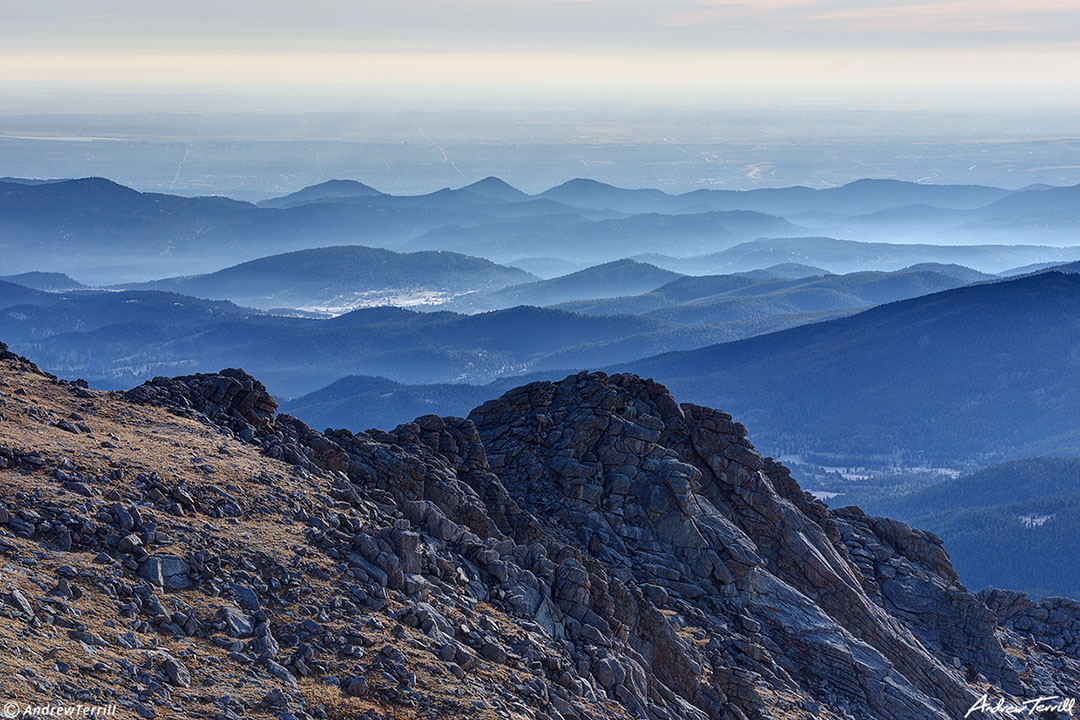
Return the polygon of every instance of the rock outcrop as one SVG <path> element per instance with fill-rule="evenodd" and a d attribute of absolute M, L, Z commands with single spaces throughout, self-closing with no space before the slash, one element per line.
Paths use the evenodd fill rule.
<path fill-rule="evenodd" d="M 125 476 L 122 447 L 114 444 L 112 477 L 99 478 L 47 449 L 0 448 L 7 467 L 0 496 L 0 551 L 9 552 L 5 535 L 72 557 L 89 554 L 100 563 L 74 573 L 121 613 L 110 630 L 67 619 L 73 632 L 152 658 L 132 672 L 156 688 L 127 699 L 129 706 L 193 714 L 194 689 L 238 672 L 248 679 L 217 704 L 222 716 L 393 717 L 646 718 L 650 720 L 865 718 L 904 720 L 959 718 L 985 694 L 1018 698 L 1071 694 L 1080 681 L 1080 612 L 1075 604 L 1037 605 L 1008 593 L 974 595 L 964 588 L 936 536 L 850 508 L 834 511 L 802 490 L 785 467 L 755 450 L 743 426 L 720 411 L 677 402 L 662 385 L 630 375 L 583 374 L 518 388 L 475 409 L 468 418 L 423 417 L 388 432 L 317 431 L 277 410 L 263 386 L 239 370 L 154 381 L 119 396 L 94 395 L 97 406 L 168 409 L 209 428 L 220 458 L 193 458 L 181 483 L 148 466 Z M 25 624 L 58 617 L 55 601 L 15 588 L 9 596 L 10 616 Z M 161 637 L 184 639 L 186 656 L 149 653 Z M 62 574 L 51 598 L 74 603 L 71 579 Z M 24 484 L 47 477 L 60 494 L 54 500 Z M 159 418 L 156 428 L 176 445 L 186 437 Z M 66 392 L 60 382 L 41 378 L 39 393 Z M 218 648 L 213 664 L 200 662 L 194 648 Z M 248 480 L 219 481 L 242 468 Z"/>
<path fill-rule="evenodd" d="M 158 377 L 127 392 L 127 397 L 134 402 L 163 405 L 197 414 L 209 422 L 233 429 L 249 440 L 253 438 L 256 430 L 263 429 L 271 421 L 278 404 L 267 392 L 264 385 L 241 370 L 227 369 L 215 374 L 203 374 L 174 378 Z"/>

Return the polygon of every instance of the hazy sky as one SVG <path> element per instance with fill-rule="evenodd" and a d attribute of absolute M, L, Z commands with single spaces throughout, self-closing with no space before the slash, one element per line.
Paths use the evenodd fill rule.
<path fill-rule="evenodd" d="M 95 0 L 1 1 L 0 6 L 0 87 L 60 86 L 93 89 L 146 82 L 155 87 L 254 85 L 285 88 L 303 86 L 589 88 L 686 92 L 722 89 L 757 91 L 770 88 L 839 88 L 854 91 L 885 87 L 982 91 L 1002 87 L 1035 90 L 1041 102 L 1080 103 L 1080 0 L 530 0 Z"/>
<path fill-rule="evenodd" d="M 1080 161 L 1080 0 L 200 0 L 0 0 L 0 175 L 59 177 L 102 175 L 145 189 L 263 198 L 333 177 L 353 177 L 396 192 L 423 192 L 495 173 L 534 191 L 581 174 L 619 184 L 683 191 L 695 187 L 749 187 L 803 183 L 821 187 L 869 176 L 940 182 L 983 182 L 1017 188 L 1033 182 L 1073 184 Z"/>

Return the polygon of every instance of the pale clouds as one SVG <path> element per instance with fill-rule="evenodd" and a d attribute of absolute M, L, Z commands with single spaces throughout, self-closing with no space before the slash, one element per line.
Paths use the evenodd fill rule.
<path fill-rule="evenodd" d="M 893 49 L 871 50 L 734 50 L 632 53 L 532 53 L 524 52 L 470 53 L 147 55 L 0 55 L 0 79 L 31 86 L 83 85 L 97 88 L 111 83 L 138 86 L 158 84 L 237 86 L 251 88 L 353 88 L 494 89 L 525 92 L 530 88 L 618 92 L 678 92 L 701 97 L 722 97 L 724 93 L 806 89 L 887 88 L 939 91 L 954 88 L 997 90 L 1068 88 L 1073 105 L 1080 89 L 1080 52 L 995 51 L 962 49 L 909 52 Z"/>
<path fill-rule="evenodd" d="M 763 40 L 785 38 L 797 45 L 883 46 L 911 44 L 913 40 L 942 45 L 1076 45 L 1080 35 L 1080 0 L 942 0 L 935 2 L 920 0 L 861 2 L 849 0 L 700 0 L 687 7 L 674 8 L 663 22 L 674 27 L 709 27 L 719 34 L 741 31 Z"/>
<path fill-rule="evenodd" d="M 25 54 L 120 52 L 223 53 L 478 52 L 503 49 L 573 52 L 608 49 L 643 51 L 725 47 L 782 48 L 805 47 L 907 47 L 914 42 L 937 46 L 1076 45 L 1080 40 L 1080 0 L 580 0 L 188 0 L 182 3 L 151 0 L 36 0 L 32 2 L 0 2 L 0 53 Z"/>
<path fill-rule="evenodd" d="M 187 0 L 183 3 L 142 0 L 41 0 L 17 3 L 0 0 L 0 87 L 54 85 L 100 87 L 112 84 L 319 85 L 436 87 L 567 88 L 680 89 L 706 95 L 734 89 L 765 92 L 774 88 L 1047 88 L 1055 100 L 1073 103 L 1080 83 L 1080 0 L 559 0 Z"/>

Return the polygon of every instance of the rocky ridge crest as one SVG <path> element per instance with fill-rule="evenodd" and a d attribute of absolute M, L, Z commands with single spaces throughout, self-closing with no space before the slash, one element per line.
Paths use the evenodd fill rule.
<path fill-rule="evenodd" d="M 211 548 L 147 552 L 156 539 L 132 513 L 201 518 L 208 523 L 257 513 L 241 497 L 207 502 L 205 488 L 167 488 L 148 476 L 133 483 L 133 495 L 100 515 L 118 529 L 96 542 L 23 498 L 0 510 L 0 521 L 14 534 L 73 550 L 89 547 L 119 561 L 118 573 L 141 597 L 138 630 L 232 643 L 233 660 L 261 667 L 264 691 L 280 680 L 280 707 L 247 710 L 315 717 L 327 714 L 311 682 L 368 703 L 366 712 L 395 717 L 404 709 L 430 717 L 524 717 L 545 720 L 630 717 L 654 720 L 774 718 L 877 718 L 903 720 L 961 718 L 983 693 L 1068 696 L 1080 680 L 1080 656 L 1071 642 L 1047 643 L 1027 605 L 969 593 L 960 583 L 939 538 L 892 520 L 869 517 L 854 508 L 831 510 L 800 488 L 786 467 L 758 453 L 741 425 L 721 411 L 675 401 L 662 385 L 631 375 L 586 374 L 520 387 L 473 410 L 467 419 L 426 416 L 387 432 L 316 431 L 277 409 L 263 386 L 240 370 L 155 380 L 126 393 L 122 402 L 165 407 L 206 423 L 294 470 L 289 494 L 270 512 L 303 531 L 304 540 L 329 568 L 285 569 L 266 553 L 234 544 L 247 574 Z M 486 706 L 456 706 L 417 686 L 417 676 L 428 662 L 455 692 L 479 692 Z M 172 600 L 203 594 L 223 604 L 214 615 L 145 612 L 162 594 Z M 330 588 L 321 605 L 297 599 L 306 574 Z M 396 639 L 376 651 L 361 625 L 384 621 Z M 166 681 L 180 671 L 162 667 Z"/>

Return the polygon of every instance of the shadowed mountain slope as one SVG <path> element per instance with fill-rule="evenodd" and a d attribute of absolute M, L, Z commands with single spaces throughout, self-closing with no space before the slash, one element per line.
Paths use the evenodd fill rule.
<path fill-rule="evenodd" d="M 275 208 L 284 208 L 313 203 L 324 202 L 330 202 L 344 198 L 371 197 L 382 195 L 380 191 L 357 181 L 349 180 L 331 180 L 320 184 L 307 187 L 285 196 L 266 200 L 257 204 L 262 207 Z"/>
<path fill-rule="evenodd" d="M 665 284 L 651 292 L 629 297 L 614 297 L 568 303 L 557 306 L 562 309 L 589 314 L 642 314 L 684 324 L 763 318 L 791 313 L 856 310 L 879 304 L 915 297 L 994 277 L 956 266 L 921 265 L 894 272 L 857 272 L 844 275 L 824 275 L 784 278 L 754 273 L 708 276 L 685 276 Z"/>
<path fill-rule="evenodd" d="M 896 497 L 883 494 L 868 500 L 867 509 L 930 529 L 945 540 L 951 558 L 968 585 L 974 588 L 1005 587 L 1023 591 L 1038 599 L 1047 596 L 1080 597 L 1080 458 L 1036 457 L 1010 461 Z"/>
<path fill-rule="evenodd" d="M 198 297 L 230 300 L 253 307 L 348 307 L 350 303 L 372 305 L 395 301 L 402 304 L 439 301 L 443 296 L 502 287 L 529 281 L 535 277 L 519 269 L 504 267 L 483 259 L 439 251 L 399 253 L 383 249 L 358 246 L 340 246 L 297 251 L 258 259 L 201 276 L 172 278 L 126 286 L 132 288 L 168 290 Z"/>
<path fill-rule="evenodd" d="M 824 237 L 803 237 L 753 240 L 710 255 L 668 263 L 653 261 L 661 266 L 676 270 L 682 265 L 692 265 L 700 268 L 697 274 L 740 271 L 785 262 L 801 263 L 825 268 L 832 272 L 843 273 L 870 269 L 890 271 L 922 263 L 956 264 L 983 272 L 994 273 L 1026 262 L 1051 261 L 1065 262 L 1080 258 L 1080 247 L 1057 247 L 1030 245 L 953 245 L 870 243 Z"/>
<path fill-rule="evenodd" d="M 699 401 L 731 408 L 755 424 L 764 443 L 777 452 L 832 452 L 841 457 L 898 456 L 910 461 L 977 459 L 985 462 L 1038 454 L 1080 454 L 1080 430 L 1074 425 L 1080 405 L 1080 389 L 1072 380 L 1080 368 L 1075 339 L 1080 331 L 1080 276 L 1050 272 L 1014 280 L 969 286 L 873 308 L 854 316 L 693 351 L 672 353 L 631 363 L 635 371 L 661 379 L 684 395 Z"/>
<path fill-rule="evenodd" d="M 464 296 L 451 303 L 450 309 L 465 311 L 479 311 L 523 305 L 547 306 L 574 301 L 645 293 L 681 276 L 651 265 L 630 260 L 617 260 L 551 279 L 513 285 L 500 289 Z"/>

